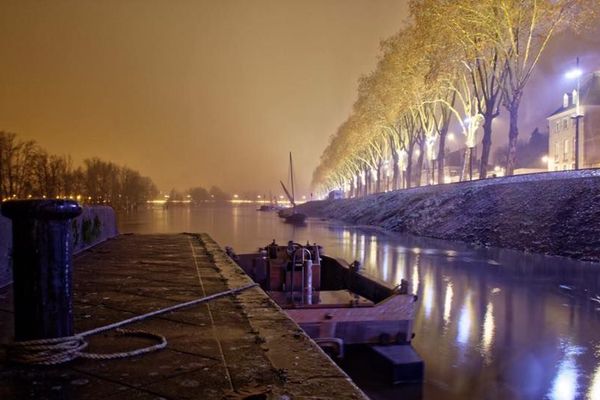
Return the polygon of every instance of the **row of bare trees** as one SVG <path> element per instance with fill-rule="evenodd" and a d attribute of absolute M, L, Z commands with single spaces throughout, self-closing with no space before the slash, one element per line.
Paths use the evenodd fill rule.
<path fill-rule="evenodd" d="M 526 86 L 542 54 L 553 36 L 567 28 L 576 30 L 595 21 L 600 2 L 596 0 L 410 0 L 410 23 L 398 33 L 382 42 L 379 59 L 375 71 L 359 80 L 358 95 L 351 114 L 332 137 L 313 176 L 313 185 L 319 190 L 345 189 L 355 196 L 383 191 L 384 172 L 389 175 L 387 188 L 392 189 L 415 186 L 444 176 L 446 141 L 450 125 L 456 125 L 467 139 L 461 178 L 465 177 L 473 155 L 472 149 L 477 143 L 482 148 L 477 172 L 480 178 L 487 177 L 493 134 L 493 122 L 504 108 L 509 117 L 508 144 L 505 173 L 512 175 L 515 167 L 520 103 Z"/>
<path fill-rule="evenodd" d="M 95 158 L 85 160 L 82 166 L 74 168 L 69 157 L 49 154 L 34 141 L 24 141 L 19 139 L 16 134 L 0 131 L 0 199 L 49 198 L 62 198 L 71 197 L 87 203 L 98 204 L 109 204 L 118 209 L 132 209 L 155 197 L 158 192 L 151 179 L 143 176 L 137 171 Z"/>

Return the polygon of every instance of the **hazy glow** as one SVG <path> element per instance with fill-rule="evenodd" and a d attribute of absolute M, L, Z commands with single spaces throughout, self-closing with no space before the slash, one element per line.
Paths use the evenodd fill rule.
<path fill-rule="evenodd" d="M 581 77 L 583 73 L 581 69 L 577 68 L 574 69 L 569 71 L 565 74 L 565 75 L 567 79 L 575 79 Z"/>
<path fill-rule="evenodd" d="M 356 80 L 375 66 L 380 41 L 398 31 L 407 15 L 408 2 L 393 0 L 334 0 L 322 1 L 272 0 L 116 1 L 57 1 L 18 0 L 0 2 L 0 47 L 2 51 L 0 105 L 1 129 L 13 131 L 25 139 L 35 139 L 52 154 L 71 154 L 76 165 L 84 158 L 95 156 L 131 167 L 153 178 L 161 190 L 217 185 L 230 193 L 251 190 L 280 190 L 278 180 L 285 177 L 287 152 L 292 150 L 297 171 L 297 191 L 304 195 L 327 138 L 345 117 L 355 99 Z"/>

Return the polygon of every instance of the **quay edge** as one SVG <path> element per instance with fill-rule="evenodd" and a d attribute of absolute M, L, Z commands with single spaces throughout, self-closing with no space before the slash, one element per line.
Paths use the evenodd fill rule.
<path fill-rule="evenodd" d="M 128 327 L 164 335 L 168 341 L 168 348 L 145 355 L 115 360 L 96 360 L 80 359 L 50 368 L 19 366 L 8 363 L 4 355 L 0 354 L 0 398 L 23 399 L 39 399 L 56 395 L 74 399 L 108 398 L 112 400 L 164 398 L 184 399 L 189 398 L 220 399 L 263 392 L 267 399 L 364 399 L 368 398 L 330 358 L 259 288 L 254 288 L 238 294 L 138 322 Z M 74 258 L 74 317 L 75 331 L 80 332 L 179 303 L 248 284 L 252 281 L 207 234 L 178 234 L 174 235 L 120 235 L 81 253 Z M 89 351 L 98 353 L 130 350 L 144 344 L 138 339 L 119 337 L 110 333 L 91 337 Z M 10 285 L 0 290 L 0 337 L 5 343 L 13 334 Z"/>

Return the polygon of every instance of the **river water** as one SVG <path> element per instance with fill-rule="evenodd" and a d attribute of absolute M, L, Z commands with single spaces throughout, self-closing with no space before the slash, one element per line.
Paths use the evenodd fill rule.
<path fill-rule="evenodd" d="M 528 254 L 515 251 L 474 247 L 460 243 L 393 234 L 310 218 L 305 227 L 285 225 L 274 213 L 256 211 L 254 206 L 224 206 L 194 208 L 180 207 L 167 209 L 155 208 L 120 216 L 119 222 L 121 233 L 148 233 L 207 232 L 223 246 L 230 245 L 239 253 L 251 252 L 275 239 L 279 242 L 319 242 L 328 254 L 350 261 L 359 260 L 367 273 L 393 284 L 407 278 L 419 297 L 413 345 L 426 363 L 426 380 L 422 387 L 385 388 L 376 383 L 362 382 L 362 386 L 374 398 L 397 399 L 600 399 L 600 265 L 563 258 Z"/>

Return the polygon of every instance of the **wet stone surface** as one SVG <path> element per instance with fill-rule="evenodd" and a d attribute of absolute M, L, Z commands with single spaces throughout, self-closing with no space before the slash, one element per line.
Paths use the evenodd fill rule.
<path fill-rule="evenodd" d="M 26 367 L 8 363 L 4 352 L 0 352 L 0 399 L 125 399 L 129 400 L 164 399 L 236 399 L 253 398 L 276 399 L 362 399 L 364 395 L 298 328 L 260 289 L 254 288 L 241 293 L 148 319 L 131 325 L 126 328 L 144 330 L 165 336 L 169 342 L 167 348 L 150 354 L 115 360 L 78 359 L 70 363 L 52 367 Z M 121 236 L 76 256 L 74 264 L 74 315 L 76 332 L 81 332 L 155 310 L 248 284 L 250 280 L 224 253 L 208 235 L 129 235 Z M 104 353 L 127 351 L 149 345 L 149 341 L 141 338 L 123 337 L 107 332 L 89 338 L 89 352 Z M 0 290 L 0 343 L 8 343 L 13 337 L 12 293 L 8 287 Z"/>

